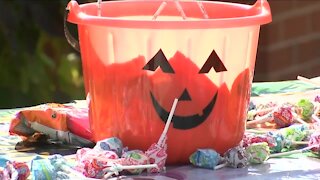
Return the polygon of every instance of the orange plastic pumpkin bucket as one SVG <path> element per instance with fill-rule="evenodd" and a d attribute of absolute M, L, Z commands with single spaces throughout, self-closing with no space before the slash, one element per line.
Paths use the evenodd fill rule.
<path fill-rule="evenodd" d="M 76 1 L 71 1 L 68 5 L 69 12 L 68 21 L 78 25 L 79 38 L 86 88 L 91 97 L 90 110 L 90 125 L 96 141 L 113 136 L 119 137 L 128 148 L 145 150 L 153 143 L 157 141 L 163 129 L 174 98 L 180 98 L 168 134 L 168 163 L 188 163 L 188 157 L 198 148 L 213 148 L 221 153 L 238 144 L 244 135 L 246 115 L 254 69 L 260 25 L 271 22 L 270 8 L 266 0 L 259 0 L 253 5 L 202 1 L 203 9 L 199 8 L 199 2 L 193 1 L 179 1 L 181 9 L 177 8 L 176 1 L 170 0 L 163 1 L 151 0 L 104 1 L 99 7 L 96 3 L 78 5 Z"/>

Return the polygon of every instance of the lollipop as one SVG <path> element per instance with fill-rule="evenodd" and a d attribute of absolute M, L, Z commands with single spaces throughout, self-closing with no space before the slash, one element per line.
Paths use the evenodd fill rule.
<path fill-rule="evenodd" d="M 169 128 L 176 106 L 178 102 L 178 100 L 179 99 L 175 98 L 170 112 L 164 129 L 157 143 L 156 144 L 152 144 L 151 146 L 145 153 L 149 158 L 149 162 L 153 164 L 157 164 L 158 166 L 159 167 L 155 168 L 148 169 L 149 172 L 154 172 L 152 173 L 160 172 L 164 170 L 165 170 L 165 164 L 167 156 L 166 149 L 167 143 L 166 145 L 167 132 Z"/>
<path fill-rule="evenodd" d="M 121 157 L 123 148 L 123 145 L 120 139 L 116 137 L 111 137 L 113 138 L 108 138 L 97 142 L 97 143 L 93 149 L 101 151 L 112 151 L 116 153 L 119 157 Z"/>
<path fill-rule="evenodd" d="M 249 163 L 256 164 L 260 164 L 267 160 L 269 158 L 270 152 L 268 144 L 264 142 L 260 143 L 256 143 L 252 144 L 246 148 L 246 152 L 248 160 Z"/>
<path fill-rule="evenodd" d="M 302 124 L 307 124 L 304 120 L 300 119 L 298 115 L 294 112 L 293 112 L 292 108 L 293 108 L 291 104 L 285 103 L 275 108 L 270 112 L 262 116 L 256 116 L 254 120 L 250 121 L 247 122 L 247 125 L 251 125 L 253 124 L 269 122 L 273 121 L 277 126 L 277 127 L 281 128 L 289 126 L 293 123 L 293 119 L 294 120 Z"/>
<path fill-rule="evenodd" d="M 290 126 L 293 122 L 293 116 L 291 110 L 291 108 L 289 107 L 280 107 L 278 110 L 273 113 L 274 119 L 274 121 L 277 125 L 277 127 L 281 128 Z"/>
<path fill-rule="evenodd" d="M 149 157 L 143 152 L 139 150 L 133 150 L 125 152 L 122 156 L 122 158 L 124 158 L 126 163 L 124 164 L 129 165 L 144 165 L 149 164 Z M 145 169 L 140 168 L 138 169 L 129 169 L 128 172 L 130 172 L 132 174 L 139 174 Z"/>
<path fill-rule="evenodd" d="M 310 137 L 308 145 L 310 147 L 314 147 L 311 150 L 314 152 L 319 153 L 320 151 L 320 147 L 316 145 L 320 145 L 320 131 L 317 131 L 313 133 Z"/>
<path fill-rule="evenodd" d="M 245 134 L 242 141 L 244 147 L 246 147 L 254 143 L 266 142 L 268 145 L 268 146 L 272 147 L 276 145 L 276 141 L 275 143 L 274 138 L 267 135 L 263 135 L 249 134 Z"/>
<path fill-rule="evenodd" d="M 247 166 L 248 162 L 248 158 L 247 160 L 245 149 L 239 146 L 229 149 L 224 155 L 224 158 L 228 166 L 235 168 L 242 168 L 246 166 Z"/>
<path fill-rule="evenodd" d="M 310 120 L 310 119 L 312 115 L 314 110 L 314 106 L 312 102 L 307 99 L 300 99 L 302 100 L 298 101 L 297 106 L 297 110 L 298 114 L 302 119 L 306 121 Z"/>
<path fill-rule="evenodd" d="M 215 168 L 221 160 L 221 158 L 220 154 L 215 151 L 216 150 L 210 149 L 198 149 L 197 151 L 192 154 L 189 158 L 190 162 L 195 166 L 208 169 L 215 169 Z"/>

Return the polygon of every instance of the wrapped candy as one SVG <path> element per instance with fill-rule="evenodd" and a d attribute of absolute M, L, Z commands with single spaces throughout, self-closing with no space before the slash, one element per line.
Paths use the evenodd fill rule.
<path fill-rule="evenodd" d="M 192 154 L 189 158 L 191 164 L 192 164 L 195 166 L 202 168 L 210 169 L 214 169 L 218 164 L 221 160 L 221 158 L 220 154 L 215 151 L 216 150 L 210 149 L 198 149 L 197 151 Z"/>
<path fill-rule="evenodd" d="M 97 178 L 102 178 L 106 174 L 102 170 L 107 167 L 110 166 L 110 163 L 115 161 L 119 158 L 117 154 L 113 151 L 104 151 L 93 149 L 85 148 L 83 148 L 78 150 L 76 154 L 77 166 L 76 168 L 83 173 L 86 177 Z"/>
<path fill-rule="evenodd" d="M 277 127 L 281 128 L 290 126 L 293 122 L 294 119 L 291 111 L 291 107 L 279 107 L 281 108 L 277 108 L 279 109 L 273 113 L 274 121 L 276 123 Z"/>
<path fill-rule="evenodd" d="M 165 170 L 165 164 L 167 157 L 167 152 L 166 154 L 167 146 L 166 140 L 167 138 L 167 132 L 169 128 L 174 112 L 178 102 L 178 100 L 179 99 L 175 98 L 173 104 L 166 122 L 165 127 L 157 143 L 152 144 L 150 147 L 145 153 L 149 158 L 149 162 L 152 164 L 157 164 L 157 168 L 151 168 L 147 170 L 150 172 L 155 173 L 160 172 Z"/>
<path fill-rule="evenodd" d="M 32 176 L 33 174 L 32 179 L 38 180 L 59 179 L 85 179 L 85 176 L 79 172 L 75 170 L 69 165 L 64 157 L 60 155 L 52 155 L 47 158 L 43 158 L 39 156 L 36 156 L 32 161 L 31 166 Z"/>
<path fill-rule="evenodd" d="M 116 153 L 119 157 L 121 157 L 123 149 L 123 145 L 120 139 L 116 137 L 111 137 L 97 142 L 94 148 L 95 150 L 104 151 L 112 151 Z"/>
<path fill-rule="evenodd" d="M 125 159 L 125 165 L 144 165 L 149 164 L 149 158 L 143 151 L 137 150 L 130 150 L 132 151 L 128 151 L 123 154 L 122 157 L 123 158 Z M 139 168 L 141 169 L 134 169 L 126 170 L 132 174 L 139 174 L 145 169 Z"/>
<path fill-rule="evenodd" d="M 298 101 L 297 105 L 297 109 L 296 110 L 298 114 L 302 119 L 306 121 L 310 120 L 310 119 L 312 115 L 314 110 L 314 106 L 312 102 L 307 99 L 300 99 L 302 100 Z"/>
<path fill-rule="evenodd" d="M 320 142 L 320 131 L 317 131 L 313 133 L 310 137 L 308 145 L 309 147 L 313 147 L 311 150 L 314 152 L 319 153 L 320 153 L 320 146 L 319 148 Z M 312 146 L 316 146 L 314 147 Z"/>
<path fill-rule="evenodd" d="M 260 164 L 267 160 L 269 158 L 270 152 L 268 144 L 264 142 L 260 143 L 256 143 L 252 144 L 246 148 L 246 153 L 248 158 L 248 162 L 254 164 Z"/>
<path fill-rule="evenodd" d="M 242 142 L 244 147 L 246 147 L 254 143 L 266 142 L 267 143 L 269 147 L 273 147 L 277 144 L 276 143 L 273 137 L 266 135 L 262 135 L 250 134 L 248 133 L 244 135 Z"/>
<path fill-rule="evenodd" d="M 271 132 L 267 133 L 268 134 L 266 135 L 272 138 L 273 138 L 274 142 L 275 142 L 275 146 L 271 147 L 270 148 L 271 153 L 277 153 L 282 151 L 288 144 L 288 142 L 280 132 Z"/>
<path fill-rule="evenodd" d="M 281 134 L 283 134 L 284 138 L 289 140 L 292 141 L 302 141 L 308 136 L 310 132 L 309 127 L 303 124 L 299 125 L 293 125 L 289 127 L 285 128 L 282 128 L 280 131 Z"/>
<path fill-rule="evenodd" d="M 246 156 L 246 153 L 244 148 L 238 146 L 233 148 L 232 148 L 225 152 L 224 157 L 224 158 L 228 166 L 235 168 L 242 168 L 248 165 L 248 160 Z"/>
<path fill-rule="evenodd" d="M 27 164 L 23 162 L 9 161 L 7 161 L 5 167 L 0 167 L 0 179 L 7 180 L 25 180 L 29 177 L 30 173 L 30 170 Z"/>

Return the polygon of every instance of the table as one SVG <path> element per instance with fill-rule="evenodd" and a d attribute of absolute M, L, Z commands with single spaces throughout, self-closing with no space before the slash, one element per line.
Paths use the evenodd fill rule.
<path fill-rule="evenodd" d="M 263 164 L 251 166 L 239 169 L 228 168 L 228 167 L 217 170 L 212 170 L 196 168 L 190 165 L 180 166 L 168 166 L 166 172 L 158 174 L 144 174 L 136 176 L 122 177 L 125 179 L 151 179 L 160 180 L 183 179 L 204 179 L 212 180 L 217 179 L 255 179 L 316 179 L 320 179 L 320 159 L 313 157 L 309 157 L 304 154 L 292 156 L 288 158 L 278 158 L 270 159 Z M 18 109 L 4 109 L 0 111 L 0 156 L 9 158 L 18 161 L 24 161 L 28 162 L 37 155 L 45 155 L 57 153 L 66 155 L 75 153 L 76 149 L 68 148 L 67 146 L 57 147 L 40 147 L 22 152 L 15 151 L 16 144 L 22 139 L 16 136 L 11 136 L 7 134 L 11 116 L 20 110 Z M 293 95 L 300 92 L 309 91 L 313 93 L 315 92 L 320 94 L 320 89 L 314 86 L 298 81 L 283 81 L 285 82 L 262 83 L 254 83 L 252 87 L 252 98 L 258 98 L 263 94 L 286 93 L 292 93 Z"/>

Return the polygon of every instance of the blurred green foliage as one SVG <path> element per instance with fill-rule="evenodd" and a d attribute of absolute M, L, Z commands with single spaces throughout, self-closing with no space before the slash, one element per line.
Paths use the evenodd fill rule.
<path fill-rule="evenodd" d="M 75 51 L 67 42 L 64 36 L 63 25 L 63 20 L 64 10 L 68 2 L 67 0 L 0 0 L 0 108 L 8 108 L 28 106 L 49 102 L 58 102 L 62 103 L 69 102 L 74 99 L 85 99 L 81 66 L 80 54 Z M 76 35 L 75 27 L 72 33 Z"/>

